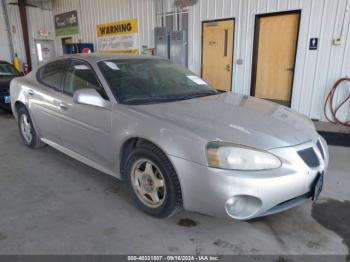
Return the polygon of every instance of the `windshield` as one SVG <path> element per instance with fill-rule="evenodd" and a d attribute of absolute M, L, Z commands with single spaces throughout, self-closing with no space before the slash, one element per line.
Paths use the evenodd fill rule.
<path fill-rule="evenodd" d="M 114 95 L 119 102 L 129 104 L 133 104 L 156 103 L 183 100 L 212 95 L 218 94 L 218 91 L 210 87 L 207 83 L 197 76 L 183 67 L 173 64 L 166 60 L 154 59 L 133 59 L 129 60 L 112 60 L 99 62 L 98 64 Z"/>
<path fill-rule="evenodd" d="M 0 76 L 18 76 L 19 74 L 19 73 L 15 68 L 14 66 L 10 64 L 0 63 Z"/>

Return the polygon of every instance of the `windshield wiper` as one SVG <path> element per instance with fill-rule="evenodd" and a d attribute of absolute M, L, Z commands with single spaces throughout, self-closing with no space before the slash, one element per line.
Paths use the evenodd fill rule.
<path fill-rule="evenodd" d="M 163 96 L 145 97 L 141 97 L 131 98 L 123 100 L 124 103 L 131 104 L 136 104 L 141 103 L 143 104 L 161 102 L 171 102 L 175 101 L 188 100 L 190 99 L 204 97 L 214 95 L 218 95 L 219 93 L 220 92 L 211 91 L 210 92 L 206 92 L 196 93 L 184 95 L 175 95 Z"/>
<path fill-rule="evenodd" d="M 144 104 L 158 102 L 163 102 L 174 101 L 174 98 L 166 97 L 138 97 L 134 98 L 124 99 L 123 102 L 129 104 L 137 104 L 141 103 Z"/>
<path fill-rule="evenodd" d="M 204 97 L 208 96 L 217 95 L 219 94 L 219 92 L 211 91 L 209 92 L 205 92 L 189 94 L 178 96 L 169 96 L 169 98 L 171 98 L 176 101 L 184 100 L 188 100 L 191 99 Z"/>
<path fill-rule="evenodd" d="M 217 95 L 220 93 L 213 91 L 209 91 L 211 92 L 203 92 L 199 93 L 189 94 L 185 96 L 181 96 L 180 98 L 185 98 L 189 99 L 203 97 L 208 96 Z"/>

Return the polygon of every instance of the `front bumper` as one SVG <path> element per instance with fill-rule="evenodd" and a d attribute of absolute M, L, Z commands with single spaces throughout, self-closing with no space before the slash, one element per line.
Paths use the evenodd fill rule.
<path fill-rule="evenodd" d="M 313 186 L 318 175 L 325 172 L 328 166 L 329 157 L 327 145 L 323 138 L 318 138 L 321 142 L 324 152 L 323 156 L 319 151 L 316 156 L 320 158 L 320 165 L 315 168 L 310 168 L 298 154 L 299 150 L 312 147 L 317 151 L 316 140 L 299 146 L 269 150 L 282 159 L 283 164 L 281 168 L 274 170 L 253 172 L 241 171 L 223 170 L 212 168 L 185 160 L 177 157 L 169 156 L 175 167 L 181 184 L 184 208 L 187 210 L 215 216 L 225 217 L 229 216 L 235 219 L 242 220 L 246 220 L 283 211 L 303 203 L 306 199 L 310 198 L 313 190 Z M 233 215 L 226 211 L 226 203 L 232 197 L 244 199 L 245 204 L 245 208 Z"/>

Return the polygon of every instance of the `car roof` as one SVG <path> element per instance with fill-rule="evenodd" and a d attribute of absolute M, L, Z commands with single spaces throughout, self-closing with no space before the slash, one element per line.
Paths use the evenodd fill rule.
<path fill-rule="evenodd" d="M 64 55 L 56 58 L 55 60 L 71 58 L 83 59 L 89 61 L 87 62 L 95 63 L 100 61 L 109 60 L 123 60 L 146 59 L 144 60 L 151 59 L 162 59 L 154 56 L 141 55 L 123 54 L 114 54 L 96 53 L 92 53 L 90 54 L 84 54 Z"/>
<path fill-rule="evenodd" d="M 9 64 L 9 62 L 2 60 L 0 60 L 0 64 Z"/>

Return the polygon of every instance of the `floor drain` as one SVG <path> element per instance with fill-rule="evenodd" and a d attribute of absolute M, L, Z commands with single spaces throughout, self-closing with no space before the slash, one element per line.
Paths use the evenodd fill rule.
<path fill-rule="evenodd" d="M 186 219 L 180 219 L 178 223 L 177 224 L 177 225 L 185 227 L 192 227 L 197 226 L 197 222 L 194 221 L 190 219 L 184 218 Z"/>

